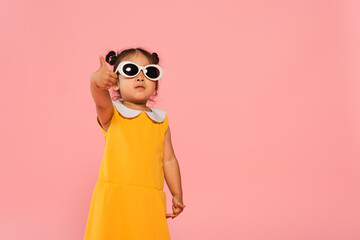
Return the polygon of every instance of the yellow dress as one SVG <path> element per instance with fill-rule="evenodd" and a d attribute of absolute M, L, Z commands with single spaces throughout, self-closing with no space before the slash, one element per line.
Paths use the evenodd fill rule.
<path fill-rule="evenodd" d="M 166 196 L 163 190 L 164 183 L 163 160 L 163 150 L 164 136 L 168 127 L 168 119 L 165 110 L 149 107 L 152 112 L 129 109 L 118 100 L 113 102 L 114 112 L 107 132 L 103 129 L 97 115 L 97 123 L 101 127 L 105 141 L 104 151 L 97 181 L 94 188 L 88 215 L 84 239 L 91 240 L 169 240 L 170 236 L 166 216 Z"/>

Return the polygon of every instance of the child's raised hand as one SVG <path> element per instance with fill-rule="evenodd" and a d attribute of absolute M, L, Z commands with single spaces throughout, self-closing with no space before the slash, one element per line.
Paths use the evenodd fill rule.
<path fill-rule="evenodd" d="M 105 60 L 103 57 L 104 56 L 99 56 L 100 60 L 100 68 L 95 72 L 91 75 L 91 81 L 98 87 L 102 89 L 108 89 L 113 86 L 117 86 L 117 74 L 107 68 Z"/>
<path fill-rule="evenodd" d="M 172 217 L 173 218 L 174 218 L 180 214 L 183 210 L 185 206 L 183 203 L 182 198 L 180 197 L 174 196 L 172 200 L 173 203 L 172 207 L 173 213 L 168 213 L 166 214 L 166 218 Z"/>

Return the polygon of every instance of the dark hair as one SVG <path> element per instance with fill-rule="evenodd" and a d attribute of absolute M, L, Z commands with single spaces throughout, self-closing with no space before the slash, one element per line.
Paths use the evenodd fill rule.
<path fill-rule="evenodd" d="M 112 71 L 115 71 L 121 61 L 126 57 L 130 55 L 132 55 L 136 53 L 140 53 L 142 54 L 149 60 L 150 64 L 158 64 L 159 62 L 159 58 L 157 54 L 158 53 L 153 52 L 152 54 L 142 48 L 129 48 L 131 49 L 126 49 L 116 54 L 115 51 L 111 51 L 107 54 L 105 59 L 109 64 L 114 66 Z M 120 91 L 120 90 L 115 91 L 116 90 L 112 90 L 117 94 L 111 99 L 116 100 L 117 100 L 122 97 Z M 158 91 L 159 84 L 159 80 L 157 81 L 156 82 L 155 93 L 154 98 L 158 95 L 157 91 Z M 154 102 L 154 100 L 153 99 L 149 99 L 149 100 Z"/>

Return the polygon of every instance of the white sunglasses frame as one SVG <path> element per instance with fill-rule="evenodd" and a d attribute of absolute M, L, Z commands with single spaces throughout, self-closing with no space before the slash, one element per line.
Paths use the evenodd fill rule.
<path fill-rule="evenodd" d="M 163 74 L 163 70 L 162 69 L 159 65 L 155 64 L 150 64 L 143 66 L 141 66 L 133 62 L 129 61 L 124 61 L 120 62 L 116 70 L 115 71 L 116 74 L 118 72 L 125 77 L 129 78 L 133 78 L 137 76 L 142 70 L 146 78 L 153 81 L 157 81 L 162 78 Z M 133 76 L 130 76 L 123 72 L 122 69 L 125 64 L 127 64 L 129 63 L 133 64 L 138 67 L 139 70 L 137 74 Z M 157 78 L 153 79 L 149 78 L 146 74 L 146 68 L 150 66 L 153 66 L 157 68 L 159 71 L 159 75 Z"/>

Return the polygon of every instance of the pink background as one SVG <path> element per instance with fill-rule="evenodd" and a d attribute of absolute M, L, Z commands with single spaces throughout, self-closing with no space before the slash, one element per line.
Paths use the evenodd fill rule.
<path fill-rule="evenodd" d="M 351 240 L 360 239 L 360 110 L 360 3 L 354 0 L 294 1 L 277 0 L 273 1 L 142 1 L 15 1 L 2 1 L 0 8 L 1 42 L 1 87 L 0 226 L 0 239 L 74 240 L 83 239 L 92 192 L 96 182 L 102 157 L 104 140 L 100 129 L 96 122 L 96 112 L 89 85 L 90 75 L 99 68 L 99 55 L 132 47 L 141 47 L 158 53 L 161 67 L 165 70 L 156 104 L 148 105 L 167 110 L 175 151 L 181 168 L 184 202 L 187 206 L 181 215 L 168 221 L 172 240 L 193 239 L 295 240 L 342 239 Z M 171 195 L 166 185 L 168 211 L 171 208 Z"/>

